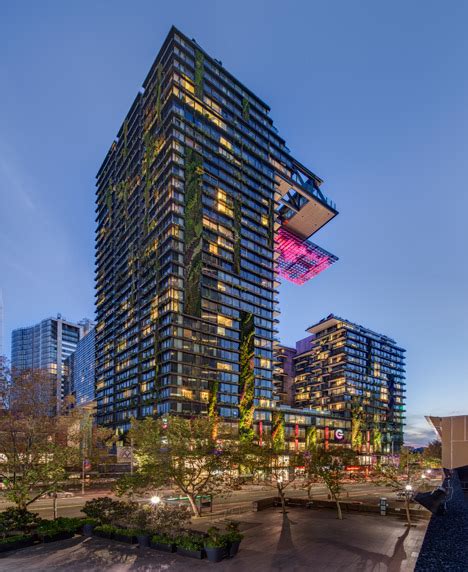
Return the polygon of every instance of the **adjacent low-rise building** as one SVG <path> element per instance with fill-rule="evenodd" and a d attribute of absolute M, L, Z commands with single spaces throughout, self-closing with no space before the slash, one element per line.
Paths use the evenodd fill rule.
<path fill-rule="evenodd" d="M 373 454 L 389 454 L 398 452 L 403 443 L 403 432 L 405 416 L 405 377 L 404 360 L 405 350 L 397 345 L 395 341 L 387 336 L 333 315 L 330 315 L 308 329 L 309 336 L 296 343 L 296 349 L 280 347 L 277 354 L 275 377 L 279 384 L 294 378 L 291 404 L 297 409 L 304 410 L 309 409 L 347 420 L 351 431 L 346 437 L 353 448 L 370 461 Z"/>

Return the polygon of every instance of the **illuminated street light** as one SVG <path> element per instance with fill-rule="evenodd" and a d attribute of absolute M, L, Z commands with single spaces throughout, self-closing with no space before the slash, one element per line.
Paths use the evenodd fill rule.
<path fill-rule="evenodd" d="M 157 505 L 157 504 L 161 503 L 161 498 L 158 496 L 152 496 L 150 500 L 150 501 L 153 505 Z"/>
<path fill-rule="evenodd" d="M 413 490 L 413 489 L 412 485 L 408 484 L 405 486 L 405 490 L 408 491 L 408 492 Z"/>

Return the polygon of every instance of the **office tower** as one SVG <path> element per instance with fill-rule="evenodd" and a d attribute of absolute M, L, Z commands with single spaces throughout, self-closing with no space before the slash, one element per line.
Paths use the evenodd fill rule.
<path fill-rule="evenodd" d="M 405 416 L 405 350 L 398 346 L 393 339 L 331 314 L 307 330 L 313 335 L 307 339 L 294 359 L 295 365 L 294 406 L 339 414 L 351 421 L 353 447 L 363 454 L 397 452 L 403 443 L 403 432 Z"/>
<path fill-rule="evenodd" d="M 75 403 L 77 407 L 91 403 L 94 399 L 94 389 L 95 383 L 94 374 L 95 352 L 95 346 L 96 340 L 95 329 L 91 328 L 86 335 L 81 338 L 76 347 L 75 353 L 71 356 L 72 360 L 71 367 L 71 377 L 73 384 L 71 388 L 71 392 L 75 398 Z"/>
<path fill-rule="evenodd" d="M 12 330 L 12 355 L 11 364 L 13 372 L 31 369 L 40 369 L 49 373 L 53 382 L 54 392 L 57 402 L 57 411 L 59 411 L 64 393 L 65 373 L 63 365 L 67 357 L 71 355 L 75 350 L 79 340 L 86 328 L 87 321 L 78 324 L 65 320 L 59 313 L 56 318 L 48 318 L 33 326 Z"/>
<path fill-rule="evenodd" d="M 172 413 L 214 416 L 242 438 L 251 439 L 255 431 L 272 429 L 277 412 L 273 396 L 273 350 L 278 312 L 276 305 L 276 273 L 301 284 L 337 260 L 308 239 L 337 214 L 334 204 L 320 191 L 321 179 L 293 158 L 269 116 L 269 107 L 194 42 L 172 27 L 97 175 L 96 287 L 98 324 L 96 330 L 96 393 L 98 422 L 124 432 L 129 428 L 131 418 Z"/>

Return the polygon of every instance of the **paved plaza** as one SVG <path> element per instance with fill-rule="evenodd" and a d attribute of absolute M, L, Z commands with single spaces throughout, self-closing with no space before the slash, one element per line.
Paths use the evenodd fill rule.
<path fill-rule="evenodd" d="M 0 558 L 0 572 L 32 571 L 101 572 L 131 572 L 209 570 L 245 572 L 282 571 L 302 571 L 347 572 L 360 571 L 393 572 L 413 570 L 427 526 L 427 520 L 421 520 L 411 528 L 406 527 L 404 521 L 393 517 L 365 514 L 349 514 L 340 522 L 332 510 L 292 509 L 284 516 L 275 508 L 258 513 L 247 513 L 238 517 L 245 536 L 239 553 L 234 559 L 215 564 L 157 552 L 150 549 L 141 550 L 135 547 L 95 538 L 84 539 L 79 537 L 63 542 L 31 547 Z"/>

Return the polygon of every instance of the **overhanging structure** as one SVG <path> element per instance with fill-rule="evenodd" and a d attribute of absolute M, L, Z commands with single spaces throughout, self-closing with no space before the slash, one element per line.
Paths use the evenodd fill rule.
<path fill-rule="evenodd" d="M 278 275 L 297 284 L 302 284 L 315 276 L 339 259 L 316 245 L 308 239 L 338 214 L 335 204 L 323 194 L 320 188 L 321 180 L 293 158 L 288 167 L 275 165 L 275 176 L 279 198 L 277 210 L 278 220 L 280 225 L 276 233 L 277 269 Z"/>

